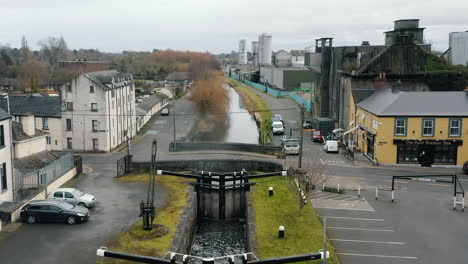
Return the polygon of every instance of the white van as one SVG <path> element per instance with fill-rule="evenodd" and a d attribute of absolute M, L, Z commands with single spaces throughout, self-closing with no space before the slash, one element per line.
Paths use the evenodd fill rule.
<path fill-rule="evenodd" d="M 283 150 L 284 154 L 289 155 L 295 155 L 299 154 L 299 140 L 297 139 L 285 139 L 283 143 Z"/>
<path fill-rule="evenodd" d="M 279 121 L 274 121 L 272 124 L 272 129 L 273 135 L 284 135 L 284 129 L 283 122 Z"/>
<path fill-rule="evenodd" d="M 324 146 L 324 150 L 326 153 L 330 152 L 334 152 L 338 153 L 338 141 L 332 140 L 327 140 Z"/>

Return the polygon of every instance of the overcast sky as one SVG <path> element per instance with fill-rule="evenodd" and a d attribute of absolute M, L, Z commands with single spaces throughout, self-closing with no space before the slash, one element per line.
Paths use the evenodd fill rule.
<path fill-rule="evenodd" d="M 239 40 L 243 38 L 247 39 L 249 51 L 251 41 L 257 40 L 259 33 L 267 32 L 273 35 L 273 50 L 286 49 L 302 49 L 315 43 L 314 39 L 322 37 L 334 37 L 334 45 L 355 45 L 366 39 L 373 44 L 383 44 L 384 38 L 383 31 L 392 29 L 394 20 L 408 18 L 420 18 L 420 27 L 425 27 L 425 40 L 433 45 L 433 49 L 443 51 L 448 48 L 448 32 L 468 30 L 468 0 L 385 0 L 363 0 L 359 1 L 339 0 L 322 1 L 310 0 L 238 0 L 234 1 L 216 0 L 31 0 L 0 0 L 0 44 L 8 44 L 12 47 L 19 47 L 22 35 L 26 36 L 31 47 L 36 49 L 38 40 L 50 36 L 63 36 L 71 49 L 86 48 L 95 48 L 102 51 L 119 52 L 123 50 L 139 50 L 168 49 L 203 51 L 209 51 L 213 53 L 229 52 L 237 49 Z"/>

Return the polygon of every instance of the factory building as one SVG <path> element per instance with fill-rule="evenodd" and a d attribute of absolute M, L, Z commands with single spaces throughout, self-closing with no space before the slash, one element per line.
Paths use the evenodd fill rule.
<path fill-rule="evenodd" d="M 449 34 L 449 53 L 448 60 L 450 64 L 455 65 L 459 65 L 468 66 L 468 31 L 464 32 L 453 32 Z"/>

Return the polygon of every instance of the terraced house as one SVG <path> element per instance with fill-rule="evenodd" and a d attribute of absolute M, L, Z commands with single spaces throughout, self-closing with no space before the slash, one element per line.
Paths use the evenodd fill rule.
<path fill-rule="evenodd" d="M 452 165 L 461 166 L 468 158 L 468 91 L 436 92 L 404 92 L 390 88 L 384 88 L 357 104 L 350 114 L 350 118 L 356 125 L 352 136 L 349 140 L 362 151 L 364 155 L 374 162 L 381 164 L 411 164 L 423 166 L 437 166 Z"/>

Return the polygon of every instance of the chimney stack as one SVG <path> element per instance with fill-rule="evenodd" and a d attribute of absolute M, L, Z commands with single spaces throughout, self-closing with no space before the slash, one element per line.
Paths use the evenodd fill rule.
<path fill-rule="evenodd" d="M 34 136 L 35 132 L 35 123 L 34 116 L 29 112 L 27 113 L 26 113 L 22 120 L 23 131 L 29 136 Z"/>

